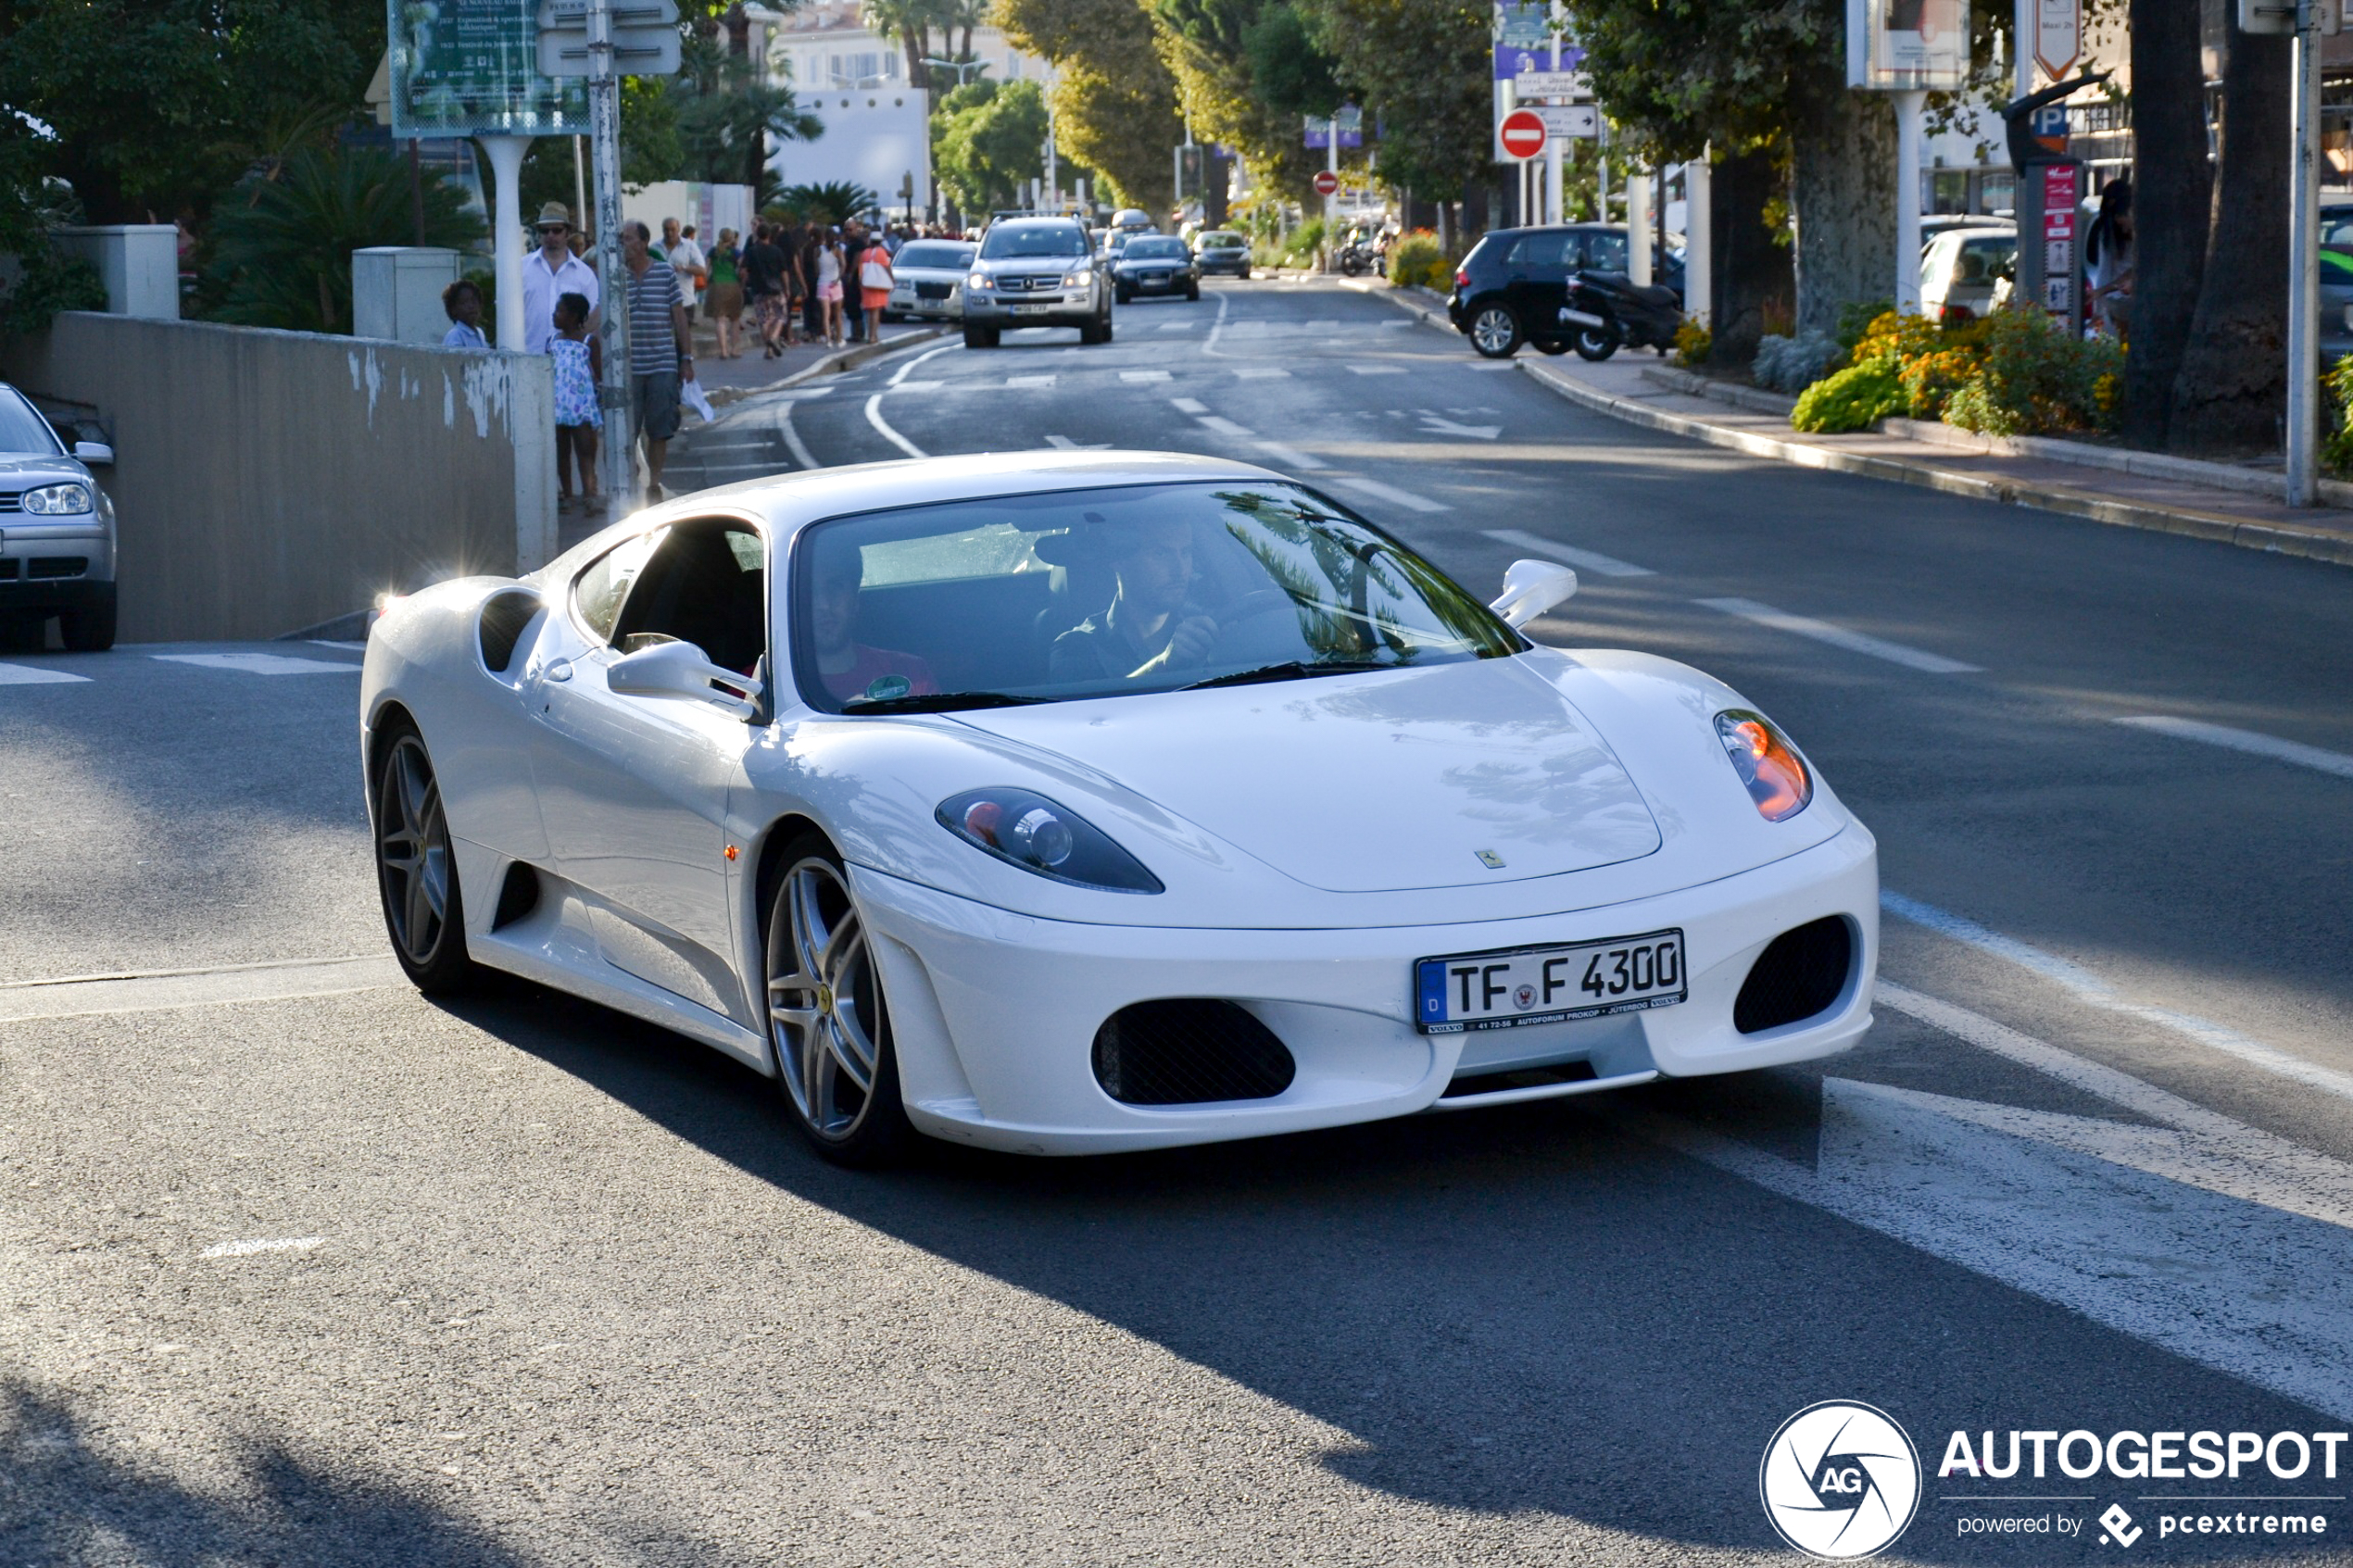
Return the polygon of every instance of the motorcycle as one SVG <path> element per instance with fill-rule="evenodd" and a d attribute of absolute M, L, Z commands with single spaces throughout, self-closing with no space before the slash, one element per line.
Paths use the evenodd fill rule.
<path fill-rule="evenodd" d="M 1673 347 L 1676 332 L 1682 320 L 1681 303 L 1674 289 L 1655 285 L 1637 285 L 1623 272 L 1581 271 L 1572 280 L 1567 302 L 1560 308 L 1557 316 L 1567 332 L 1564 345 L 1592 362 L 1608 359 L 1621 345 L 1652 346 L 1663 352 Z"/>
<path fill-rule="evenodd" d="M 1361 275 L 1368 270 L 1380 271 L 1380 258 L 1375 247 L 1361 240 L 1352 240 L 1341 248 L 1338 258 L 1340 269 L 1345 275 L 1353 277 Z"/>

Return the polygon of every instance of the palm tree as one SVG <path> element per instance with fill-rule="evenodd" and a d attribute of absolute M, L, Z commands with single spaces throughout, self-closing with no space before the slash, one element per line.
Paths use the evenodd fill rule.
<path fill-rule="evenodd" d="M 717 182 L 742 182 L 760 187 L 768 158 L 769 139 L 813 141 L 824 132 L 819 117 L 801 108 L 791 88 L 758 83 L 748 57 L 731 53 L 717 36 L 695 35 L 683 43 L 680 81 L 687 87 L 676 117 L 689 178 Z"/>
<path fill-rule="evenodd" d="M 957 0 L 863 0 L 861 15 L 865 25 L 879 34 L 898 37 L 907 59 L 909 85 L 920 89 L 928 89 L 929 82 L 925 58 L 931 54 L 930 34 L 933 28 L 947 29 L 951 26 L 950 12 Z"/>

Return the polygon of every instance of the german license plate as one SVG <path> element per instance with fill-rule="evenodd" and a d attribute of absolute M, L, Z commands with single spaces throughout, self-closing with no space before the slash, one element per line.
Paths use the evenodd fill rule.
<path fill-rule="evenodd" d="M 1426 959 L 1416 964 L 1416 1022 L 1424 1034 L 1508 1028 L 1647 1010 L 1680 1003 L 1688 997 L 1681 931 L 1668 930 L 1592 943 L 1528 947 Z"/>
<path fill-rule="evenodd" d="M 1053 307 L 1046 304 L 1017 304 L 1010 307 L 1014 315 L 1041 315 L 1050 313 Z"/>

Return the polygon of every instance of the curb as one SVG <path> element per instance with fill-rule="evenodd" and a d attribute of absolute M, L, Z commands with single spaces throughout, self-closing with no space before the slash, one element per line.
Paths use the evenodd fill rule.
<path fill-rule="evenodd" d="M 723 388 L 710 395 L 714 408 L 723 408 L 819 377 L 857 369 L 877 358 L 946 336 L 952 330 L 946 326 L 933 326 L 873 344 L 861 344 L 835 351 L 805 368 L 760 387 Z"/>
<path fill-rule="evenodd" d="M 1598 391 L 1541 363 L 1516 358 L 1519 368 L 1549 389 L 1582 407 L 1642 427 L 1793 464 L 1922 487 L 1951 495 L 2071 516 L 2108 525 L 2195 537 L 2246 548 L 2353 567 L 2353 536 L 2320 530 L 2254 521 L 2222 513 L 2144 506 L 2060 485 L 2018 483 L 1947 470 L 1915 460 L 1857 454 L 1718 426 L 1706 420 L 1660 410 Z M 1443 312 L 1412 296 L 1426 291 L 1395 289 L 1355 280 L 1341 280 L 1342 285 L 1386 299 L 1428 324 L 1453 332 Z"/>

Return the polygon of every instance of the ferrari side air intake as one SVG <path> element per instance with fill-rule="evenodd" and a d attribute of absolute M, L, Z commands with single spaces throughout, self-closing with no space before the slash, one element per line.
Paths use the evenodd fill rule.
<path fill-rule="evenodd" d="M 1094 1074 L 1110 1098 L 1132 1105 L 1174 1105 L 1264 1098 L 1278 1095 L 1291 1084 L 1296 1071 L 1293 1056 L 1277 1035 L 1251 1013 L 1228 1000 L 1179 998 L 1136 1003 L 1112 1015 L 1098 1030 L 1091 1051 Z"/>
<path fill-rule="evenodd" d="M 1775 938 L 1755 962 L 1735 1001 L 1734 1022 L 1739 1034 L 1754 1034 L 1813 1017 L 1831 1008 L 1844 989 L 1853 960 L 1854 938 L 1846 919 L 1831 915 L 1792 929 Z"/>

